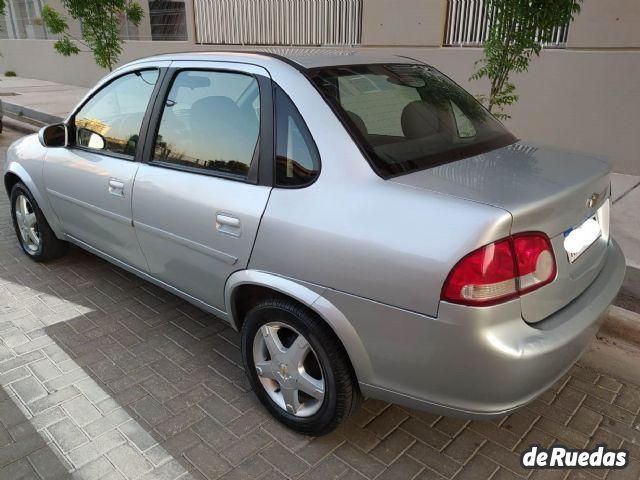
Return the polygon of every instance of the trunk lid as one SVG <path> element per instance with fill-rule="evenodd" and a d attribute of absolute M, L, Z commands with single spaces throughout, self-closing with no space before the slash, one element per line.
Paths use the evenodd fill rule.
<path fill-rule="evenodd" d="M 610 164 L 595 157 L 522 143 L 519 143 L 484 154 L 394 178 L 391 181 L 501 208 L 512 214 L 512 234 L 529 231 L 542 231 L 550 237 L 557 263 L 557 277 L 553 282 L 521 297 L 523 320 L 532 323 L 542 320 L 563 307 L 585 290 L 595 278 L 604 264 L 609 235 Z M 593 216 L 600 224 L 602 235 L 574 261 L 570 262 L 564 246 L 565 233 L 578 226 Z"/>

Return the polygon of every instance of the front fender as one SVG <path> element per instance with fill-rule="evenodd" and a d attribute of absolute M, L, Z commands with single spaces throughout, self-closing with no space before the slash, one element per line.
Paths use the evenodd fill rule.
<path fill-rule="evenodd" d="M 242 285 L 255 285 L 271 289 L 293 298 L 313 311 L 330 326 L 341 342 L 347 352 L 359 382 L 366 382 L 373 376 L 369 356 L 360 338 L 349 321 L 335 305 L 321 295 L 328 289 L 324 287 L 267 272 L 254 270 L 242 270 L 231 275 L 227 281 L 225 288 L 225 303 L 231 325 L 237 330 L 239 322 L 232 301 L 235 289 Z"/>
<path fill-rule="evenodd" d="M 40 145 L 36 135 L 29 135 L 18 140 L 11 145 L 7 152 L 7 158 L 4 172 L 5 178 L 8 173 L 17 176 L 20 180 L 30 191 L 44 215 L 52 230 L 58 238 L 63 238 L 63 231 L 60 222 L 44 192 L 43 171 L 46 149 Z"/>

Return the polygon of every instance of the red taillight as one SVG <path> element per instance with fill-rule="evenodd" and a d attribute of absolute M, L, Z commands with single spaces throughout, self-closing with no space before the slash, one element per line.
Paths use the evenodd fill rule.
<path fill-rule="evenodd" d="M 458 262 L 449 275 L 442 291 L 442 300 L 469 305 L 489 305 L 499 303 L 536 289 L 552 281 L 556 274 L 556 266 L 552 248 L 548 237 L 541 233 L 527 233 L 494 242 L 471 253 Z"/>

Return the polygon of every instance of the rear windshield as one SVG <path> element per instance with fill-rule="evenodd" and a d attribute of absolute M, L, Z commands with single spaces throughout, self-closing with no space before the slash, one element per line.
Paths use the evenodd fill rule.
<path fill-rule="evenodd" d="M 429 66 L 408 64 L 377 64 L 370 65 L 344 66 L 314 69 L 309 72 L 311 78 L 366 153 L 375 170 L 383 177 L 394 176 L 451 162 L 499 148 L 513 143 L 518 140 L 472 96 L 441 73 Z"/>

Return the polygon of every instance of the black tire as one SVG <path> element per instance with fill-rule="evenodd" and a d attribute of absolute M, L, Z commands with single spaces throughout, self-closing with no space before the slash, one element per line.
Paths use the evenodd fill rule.
<path fill-rule="evenodd" d="M 320 319 L 304 307 L 286 298 L 272 297 L 265 299 L 252 308 L 246 315 L 241 334 L 241 350 L 246 373 L 250 383 L 259 400 L 276 419 L 290 428 L 304 434 L 318 436 L 331 432 L 356 409 L 360 401 L 360 394 L 350 362 L 342 345 L 332 330 Z M 311 416 L 300 417 L 288 412 L 276 404 L 266 391 L 257 374 L 253 354 L 254 337 L 260 334 L 261 327 L 270 322 L 277 322 L 291 327 L 305 338 L 314 352 L 321 369 L 325 385 L 324 398 L 318 411 Z"/>
<path fill-rule="evenodd" d="M 23 250 L 31 259 L 37 262 L 44 262 L 56 259 L 62 257 L 66 252 L 68 248 L 68 243 L 60 240 L 56 237 L 39 207 L 28 188 L 23 183 L 19 182 L 13 186 L 11 193 L 11 214 L 16 235 Z M 40 242 L 36 250 L 30 249 L 25 242 L 21 234 L 16 214 L 16 204 L 21 195 L 26 197 L 35 216 L 36 220 L 36 225 L 40 240 Z"/>

